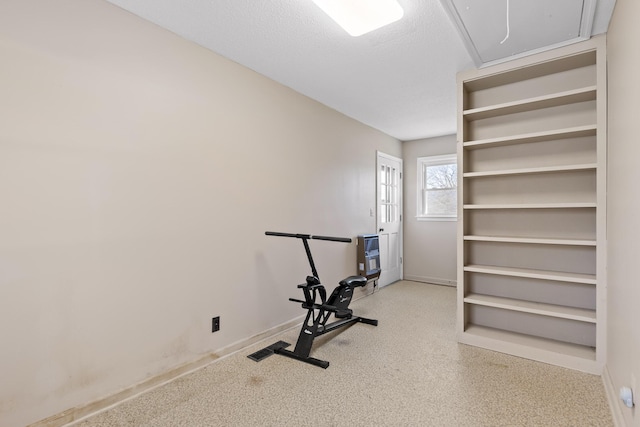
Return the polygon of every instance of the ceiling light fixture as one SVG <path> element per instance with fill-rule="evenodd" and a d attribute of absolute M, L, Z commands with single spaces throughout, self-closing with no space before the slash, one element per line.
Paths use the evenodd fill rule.
<path fill-rule="evenodd" d="M 403 16 L 404 12 L 402 8 L 396 0 L 311 0 L 343 28 L 352 36 L 359 36 L 389 24 L 398 20 Z"/>

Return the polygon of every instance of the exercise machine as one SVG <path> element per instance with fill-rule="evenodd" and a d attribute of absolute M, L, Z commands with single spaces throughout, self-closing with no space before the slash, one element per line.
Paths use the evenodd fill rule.
<path fill-rule="evenodd" d="M 377 320 L 354 316 L 352 310 L 348 308 L 352 298 L 354 288 L 365 286 L 368 278 L 361 276 L 350 276 L 340 281 L 338 285 L 327 299 L 326 289 L 321 283 L 313 259 L 309 245 L 310 239 L 350 243 L 351 239 L 347 238 L 273 232 L 266 232 L 265 235 L 295 238 L 302 240 L 311 270 L 311 275 L 306 277 L 305 283 L 298 285 L 304 295 L 304 300 L 289 298 L 290 301 L 301 303 L 302 307 L 308 311 L 300 331 L 294 351 L 285 349 L 291 344 L 281 341 L 276 343 L 248 356 L 251 360 L 259 361 L 273 354 L 278 354 L 324 368 L 329 367 L 329 362 L 311 357 L 309 357 L 314 339 L 319 336 L 354 323 L 362 323 L 377 326 Z M 331 323 L 327 323 L 332 314 L 336 320 Z"/>

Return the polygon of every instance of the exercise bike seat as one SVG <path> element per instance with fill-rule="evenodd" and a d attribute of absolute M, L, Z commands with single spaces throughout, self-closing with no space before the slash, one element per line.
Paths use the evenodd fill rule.
<path fill-rule="evenodd" d="M 350 288 L 361 287 L 366 285 L 367 283 L 367 278 L 362 276 L 349 276 L 338 283 L 342 286 L 345 286 Z"/>

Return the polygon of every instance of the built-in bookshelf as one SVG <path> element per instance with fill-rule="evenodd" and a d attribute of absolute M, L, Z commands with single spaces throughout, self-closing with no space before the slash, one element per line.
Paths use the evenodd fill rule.
<path fill-rule="evenodd" d="M 606 186 L 606 86 L 605 38 L 601 37 L 492 67 L 460 73 L 458 77 L 458 151 L 459 173 L 458 266 L 458 338 L 460 342 L 593 373 L 600 373 L 604 364 L 606 332 L 605 254 Z"/>

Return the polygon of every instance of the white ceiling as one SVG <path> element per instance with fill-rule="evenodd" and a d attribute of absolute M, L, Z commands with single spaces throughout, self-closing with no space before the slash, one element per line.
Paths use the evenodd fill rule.
<path fill-rule="evenodd" d="M 352 37 L 330 19 L 310 0 L 106 0 L 224 56 L 376 129 L 404 141 L 455 133 L 455 74 L 475 66 L 458 29 L 439 0 L 398 0 L 405 12 L 402 19 L 386 27 L 358 37 Z M 555 32 L 574 34 L 576 13 L 581 13 L 582 2 L 597 2 L 591 34 L 606 33 L 615 0 L 454 0 L 469 13 L 477 11 L 477 19 L 466 22 L 472 41 L 499 45 L 506 33 L 506 1 L 510 1 L 512 39 L 509 49 L 500 51 L 507 55 L 530 49 L 528 42 L 537 34 L 542 36 L 545 44 L 555 44 Z M 544 26 L 532 20 L 536 15 L 545 18 Z M 528 12 L 523 15 L 518 8 L 527 6 Z M 566 7 L 558 8 L 557 3 L 566 3 Z M 562 14 L 562 19 L 548 19 Z M 561 28 L 551 29 L 551 23 Z"/>

